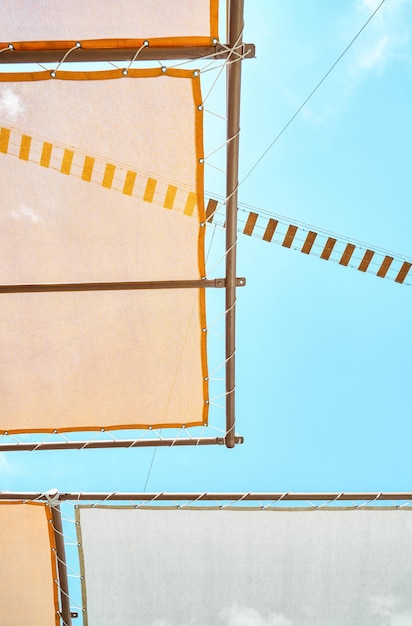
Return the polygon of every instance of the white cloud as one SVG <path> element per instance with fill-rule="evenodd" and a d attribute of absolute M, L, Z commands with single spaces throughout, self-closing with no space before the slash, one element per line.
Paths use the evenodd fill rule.
<path fill-rule="evenodd" d="M 265 616 L 255 609 L 248 607 L 241 607 L 236 605 L 228 609 L 222 610 L 219 617 L 220 617 L 222 626 L 293 626 L 292 622 L 282 614 L 272 613 Z"/>
<path fill-rule="evenodd" d="M 365 50 L 362 55 L 358 59 L 358 66 L 362 69 L 370 69 L 379 64 L 384 62 L 385 58 L 385 52 L 388 47 L 389 39 L 388 35 L 384 34 L 375 44 L 373 47 L 368 50 Z"/>
<path fill-rule="evenodd" d="M 11 468 L 7 460 L 5 455 L 2 453 L 0 453 L 0 470 L 2 473 L 7 472 L 9 472 Z"/>
<path fill-rule="evenodd" d="M 35 212 L 35 211 L 22 202 L 18 209 L 13 210 L 10 215 L 14 219 L 19 221 L 24 220 L 28 220 L 34 222 L 34 223 L 40 221 L 41 219 Z"/>
<path fill-rule="evenodd" d="M 281 614 L 272 614 L 264 615 L 254 608 L 235 605 L 230 608 L 224 609 L 220 611 L 217 617 L 214 621 L 216 626 L 294 626 L 293 622 Z M 210 623 L 210 617 L 205 620 L 196 618 L 189 621 L 179 622 L 179 626 L 203 626 Z M 160 618 L 151 624 L 151 626 L 176 626 L 169 620 Z"/>
<path fill-rule="evenodd" d="M 404 603 L 401 597 L 398 597 L 393 594 L 388 594 L 384 595 L 369 595 L 369 608 L 371 615 L 379 619 L 379 624 L 382 619 L 389 626 L 410 626 L 412 623 L 412 612 L 404 610 Z"/>
<path fill-rule="evenodd" d="M 389 626 L 410 626 L 412 623 L 412 613 L 410 612 L 403 612 L 395 615 L 391 616 L 389 624 L 391 625 Z"/>
<path fill-rule="evenodd" d="M 357 51 L 355 68 L 362 71 L 376 69 L 383 70 L 387 64 L 395 59 L 406 59 L 411 38 L 410 19 L 410 5 L 403 0 L 393 0 L 382 5 L 367 26 L 365 30 L 355 44 Z M 366 20 L 376 9 L 380 4 L 379 0 L 359 0 L 356 7 L 358 13 Z"/>
<path fill-rule="evenodd" d="M 0 91 L 0 114 L 9 121 L 14 121 L 18 118 L 24 113 L 25 109 L 21 97 L 10 88 L 7 87 Z"/>
<path fill-rule="evenodd" d="M 393 612 L 397 603 L 396 599 L 392 594 L 385 595 L 369 595 L 369 606 L 370 612 L 374 615 L 381 617 L 389 617 Z"/>

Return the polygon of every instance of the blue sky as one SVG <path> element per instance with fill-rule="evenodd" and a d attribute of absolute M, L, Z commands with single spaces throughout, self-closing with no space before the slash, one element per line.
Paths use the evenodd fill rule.
<path fill-rule="evenodd" d="M 410 490 L 409 468 L 411 425 L 411 339 L 409 325 L 412 289 L 240 234 L 238 249 L 238 275 L 247 277 L 247 287 L 238 290 L 237 363 L 237 432 L 245 436 L 245 443 L 231 451 L 221 447 L 158 449 L 151 449 L 18 453 L 0 454 L 2 489 L 42 491 L 56 485 L 60 490 L 143 490 L 152 465 L 147 487 L 148 491 L 235 491 Z M 412 92 L 411 3 L 399 0 L 388 0 L 297 118 L 238 191 L 240 201 L 302 222 L 410 256 L 411 217 L 410 152 L 412 133 L 409 115 Z M 245 3 L 245 40 L 257 44 L 257 58 L 243 63 L 240 179 L 242 179 L 380 3 L 370 0 L 344 2 L 283 0 Z M 222 256 L 224 244 L 221 233 L 216 232 L 210 248 L 210 266 Z M 208 170 L 206 188 L 221 194 L 221 180 Z M 211 143 L 219 141 L 211 125 Z M 210 317 L 215 315 L 215 304 L 210 300 Z"/>

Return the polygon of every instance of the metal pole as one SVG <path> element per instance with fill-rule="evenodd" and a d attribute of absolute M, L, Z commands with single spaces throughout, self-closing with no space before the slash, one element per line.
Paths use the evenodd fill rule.
<path fill-rule="evenodd" d="M 200 492 L 177 493 L 171 492 L 154 493 L 142 492 L 116 492 L 112 493 L 102 492 L 66 492 L 59 494 L 59 501 L 125 501 L 129 500 L 148 501 L 182 501 L 189 502 L 214 501 L 218 502 L 227 501 L 252 502 L 260 504 L 261 502 L 310 501 L 338 502 L 343 501 L 411 501 L 412 507 L 412 492 L 323 492 L 290 492 L 286 493 L 278 492 L 212 492 L 208 493 Z M 43 493 L 29 492 L 8 492 L 2 491 L 0 495 L 0 500 L 11 501 L 46 501 L 48 496 Z"/>
<path fill-rule="evenodd" d="M 0 452 L 60 450 L 75 450 L 109 448 L 129 448 L 152 447 L 156 446 L 161 447 L 175 447 L 188 446 L 211 445 L 225 445 L 225 439 L 222 437 L 212 437 L 208 438 L 196 438 L 174 439 L 170 438 L 160 439 L 140 439 L 136 440 L 130 439 L 119 440 L 67 441 L 26 442 L 0 443 Z M 242 436 L 235 436 L 235 444 L 242 444 L 244 440 Z"/>
<path fill-rule="evenodd" d="M 199 59 L 213 55 L 217 59 L 226 59 L 229 53 L 226 48 L 220 44 L 206 46 L 187 46 L 159 47 L 149 46 L 142 49 L 135 61 L 194 59 Z M 52 49 L 36 50 L 25 48 L 24 44 L 15 44 L 14 49 L 4 52 L 1 57 L 1 64 L 36 63 L 44 63 L 59 62 L 67 50 L 76 45 L 76 41 L 59 43 L 59 47 Z M 137 42 L 136 46 L 113 47 L 91 48 L 84 47 L 76 49 L 73 61 L 80 62 L 123 61 L 131 61 L 141 44 Z M 251 58 L 255 56 L 255 46 L 251 44 L 244 44 L 241 52 Z"/>
<path fill-rule="evenodd" d="M 52 517 L 56 548 L 58 573 L 60 590 L 61 612 L 61 617 L 65 626 L 72 626 L 69 595 L 69 591 L 67 571 L 66 565 L 65 552 L 61 514 L 59 504 L 50 504 Z"/>
<path fill-rule="evenodd" d="M 236 261 L 238 182 L 240 105 L 241 71 L 241 60 L 228 64 L 227 71 L 227 151 L 226 222 L 226 445 L 229 449 L 235 446 L 235 313 L 236 291 Z M 231 0 L 230 4 L 228 30 L 228 44 L 231 48 L 242 43 L 244 0 Z"/>
<path fill-rule="evenodd" d="M 227 285 L 224 278 L 206 280 L 195 280 L 155 281 L 100 282 L 86 283 L 49 283 L 0 285 L 0 294 L 21 293 L 65 292 L 106 291 L 133 290 L 178 289 L 213 288 L 223 288 Z M 235 278 L 236 286 L 244 286 L 246 282 L 245 278 Z"/>

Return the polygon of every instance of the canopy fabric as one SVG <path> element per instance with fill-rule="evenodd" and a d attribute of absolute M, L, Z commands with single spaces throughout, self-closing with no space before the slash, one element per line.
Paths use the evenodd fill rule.
<path fill-rule="evenodd" d="M 218 0 L 181 0 L 174 2 L 167 0 L 107 0 L 103 3 L 98 0 L 68 0 L 33 2 L 33 0 L 2 0 L 0 14 L 0 47 L 5 47 L 11 42 L 16 49 L 39 49 L 71 47 L 75 42 L 81 42 L 83 47 L 124 47 L 141 44 L 144 40 L 148 40 L 151 46 L 160 45 L 210 45 L 213 39 L 218 37 L 217 27 L 218 19 Z"/>
<path fill-rule="evenodd" d="M 204 222 L 202 118 L 200 84 L 197 72 L 159 69 L 130 71 L 126 77 L 118 70 L 91 74 L 58 72 L 54 80 L 47 71 L 35 74 L 4 74 L 0 76 L 0 177 L 2 193 L 0 264 L 0 284 L 78 283 L 201 279 L 204 275 Z M 207 379 L 204 290 L 183 290 L 0 294 L 0 384 L 1 390 L 0 431 L 16 432 L 80 430 L 103 428 L 197 425 L 207 422 Z"/>
<path fill-rule="evenodd" d="M 265 510 L 175 510 L 97 507 L 91 508 L 79 507 L 85 597 L 87 605 L 88 626 L 109 626 L 116 614 L 116 622 L 129 626 L 137 622 L 151 626 L 180 626 L 184 624 L 211 626 L 250 624 L 254 626 L 373 626 L 377 624 L 408 624 L 412 618 L 412 597 L 410 593 L 412 570 L 412 510 Z"/>
<path fill-rule="evenodd" d="M 0 574 L 0 613 L 3 623 L 15 626 L 57 626 L 60 622 L 58 615 L 57 587 L 53 581 L 57 578 L 55 556 L 51 549 L 55 548 L 52 529 L 50 510 L 46 505 L 38 503 L 34 504 L 8 503 L 0 502 L 0 511 L 1 561 Z"/>

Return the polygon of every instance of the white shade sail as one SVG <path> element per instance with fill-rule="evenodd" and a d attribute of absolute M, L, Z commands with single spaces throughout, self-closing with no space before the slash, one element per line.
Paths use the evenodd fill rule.
<path fill-rule="evenodd" d="M 68 46 L 67 43 L 80 41 L 84 47 L 98 47 L 108 43 L 115 48 L 145 39 L 150 41 L 150 45 L 172 45 L 177 42 L 181 45 L 210 44 L 213 38 L 217 37 L 218 0 L 180 0 L 174 3 L 167 0 L 107 0 L 103 3 L 96 0 L 66 0 L 33 2 L 33 0 L 2 0 L 0 12 L 0 40 L 3 44 L 13 43 L 16 49 L 44 49 Z"/>
<path fill-rule="evenodd" d="M 44 504 L 34 504 L 8 503 L 0 502 L 0 511 L 1 563 L 0 572 L 0 613 L 2 623 L 17 626 L 57 626 L 60 622 L 58 615 L 57 587 L 54 582 L 56 578 L 56 557 L 52 551 L 55 547 L 53 538 L 50 509 Z"/>
<path fill-rule="evenodd" d="M 118 70 L 91 74 L 58 72 L 54 80 L 46 73 L 0 76 L 0 182 L 2 189 L 2 211 L 0 217 L 0 283 L 6 285 L 27 284 L 189 280 L 204 277 L 204 246 L 203 165 L 199 162 L 203 154 L 200 78 L 191 71 L 158 70 L 131 70 L 126 77 Z M 0 294 L 0 384 L 1 388 L 0 431 L 17 432 L 205 424 L 207 420 L 207 381 L 204 291 L 196 289 L 178 290 Z"/>
<path fill-rule="evenodd" d="M 150 626 L 236 626 L 245 624 L 252 626 L 373 626 L 377 624 L 408 624 L 412 618 L 412 597 L 409 589 L 412 572 L 412 514 L 410 510 L 286 510 L 282 511 L 230 510 L 140 510 L 129 508 L 81 508 L 79 516 L 87 603 L 88 626 L 120 624 L 127 626 L 141 623 Z"/>

